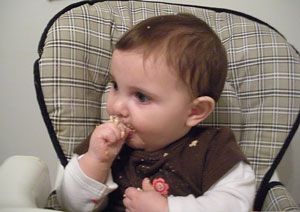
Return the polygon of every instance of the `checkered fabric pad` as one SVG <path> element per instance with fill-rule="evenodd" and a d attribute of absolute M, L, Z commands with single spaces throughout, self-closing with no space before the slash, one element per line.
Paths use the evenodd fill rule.
<path fill-rule="evenodd" d="M 220 38 L 228 53 L 229 67 L 225 89 L 214 113 L 202 124 L 217 126 L 228 126 L 232 128 L 243 151 L 246 155 L 256 174 L 258 186 L 283 144 L 294 123 L 300 107 L 300 60 L 299 56 L 283 37 L 268 26 L 228 12 L 217 12 L 213 10 L 189 6 L 184 6 L 160 3 L 133 1 L 109 1 L 82 5 L 66 12 L 57 19 L 48 32 L 44 47 L 39 62 L 41 85 L 48 114 L 60 145 L 66 157 L 70 159 L 76 146 L 84 140 L 93 130 L 96 125 L 108 119 L 105 109 L 106 105 L 105 100 L 109 88 L 108 81 L 108 76 L 110 61 L 114 45 L 124 32 L 137 23 L 149 17 L 166 14 L 175 14 L 180 12 L 191 13 L 208 23 Z"/>
<path fill-rule="evenodd" d="M 281 185 L 278 185 L 270 189 L 267 195 L 263 205 L 262 211 L 287 211 L 300 212 L 299 206 L 293 199 L 291 195 L 286 189 L 285 187 Z"/>

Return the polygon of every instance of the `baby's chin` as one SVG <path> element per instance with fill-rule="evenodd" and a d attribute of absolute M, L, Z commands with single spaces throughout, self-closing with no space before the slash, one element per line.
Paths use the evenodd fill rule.
<path fill-rule="evenodd" d="M 145 148 L 145 144 L 138 136 L 134 135 L 127 137 L 127 140 L 126 138 L 125 142 L 127 145 L 128 146 L 133 149 L 142 150 L 146 149 Z"/>
<path fill-rule="evenodd" d="M 136 139 L 130 138 L 125 141 L 126 145 L 133 149 L 137 150 L 141 150 L 149 152 L 154 152 L 158 150 L 159 149 L 154 149 L 154 147 L 150 147 L 145 145 L 145 141 L 144 143 L 141 139 Z"/>

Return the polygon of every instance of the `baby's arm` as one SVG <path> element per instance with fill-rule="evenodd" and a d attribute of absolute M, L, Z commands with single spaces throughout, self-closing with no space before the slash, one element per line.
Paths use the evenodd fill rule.
<path fill-rule="evenodd" d="M 64 172 L 64 176 L 57 190 L 59 201 L 64 208 L 73 211 L 92 211 L 97 204 L 104 205 L 105 196 L 113 190 L 117 188 L 116 184 L 111 181 L 110 168 L 112 163 L 122 147 L 129 130 L 121 123 L 116 118 L 95 128 L 90 138 L 88 151 L 79 158 L 75 156 L 69 163 Z"/>
<path fill-rule="evenodd" d="M 106 183 L 104 184 L 90 178 L 84 174 L 79 165 L 80 156 L 75 155 L 68 164 L 64 171 L 63 177 L 59 180 L 58 186 L 56 189 L 57 194 L 59 203 L 62 208 L 68 211 L 77 212 L 88 212 L 93 211 L 96 207 L 100 207 L 105 208 L 106 204 L 106 196 L 111 192 L 117 188 L 117 184 L 114 183 L 112 179 L 110 172 L 109 174 Z"/>
<path fill-rule="evenodd" d="M 192 195 L 185 197 L 176 197 L 172 196 L 168 198 L 169 212 L 178 212 L 187 211 L 191 212 L 206 211 L 208 212 L 213 211 L 221 211 L 225 212 L 238 211 L 245 212 L 252 211 L 252 209 L 255 193 L 255 178 L 254 173 L 250 166 L 244 162 L 240 162 L 234 167 L 224 176 L 216 183 L 202 196 L 196 198 Z"/>

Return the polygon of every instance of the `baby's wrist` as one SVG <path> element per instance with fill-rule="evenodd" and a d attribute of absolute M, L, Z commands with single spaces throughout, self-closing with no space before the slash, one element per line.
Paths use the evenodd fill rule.
<path fill-rule="evenodd" d="M 85 162 L 90 164 L 95 167 L 102 168 L 100 169 L 107 170 L 105 169 L 109 170 L 112 164 L 111 160 L 104 159 L 97 157 L 93 156 L 93 154 L 89 154 L 89 152 L 88 152 L 81 158 L 84 158 Z"/>
<path fill-rule="evenodd" d="M 89 177 L 102 183 L 105 183 L 109 173 L 109 171 L 111 167 L 111 163 L 109 162 L 103 162 L 93 157 L 91 157 L 87 154 L 85 154 L 79 159 L 78 160 L 79 165 L 83 172 Z"/>

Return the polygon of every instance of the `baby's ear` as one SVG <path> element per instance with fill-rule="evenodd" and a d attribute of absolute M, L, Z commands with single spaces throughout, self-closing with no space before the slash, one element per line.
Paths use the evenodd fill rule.
<path fill-rule="evenodd" d="M 187 126 L 191 127 L 195 126 L 199 123 L 205 120 L 211 113 L 214 109 L 215 107 L 215 103 L 214 99 L 208 96 L 201 96 L 203 97 L 199 97 L 193 100 L 191 107 L 191 111 L 187 120 L 186 123 Z"/>

